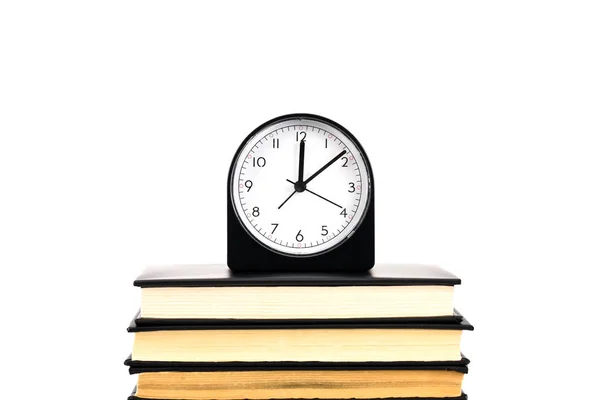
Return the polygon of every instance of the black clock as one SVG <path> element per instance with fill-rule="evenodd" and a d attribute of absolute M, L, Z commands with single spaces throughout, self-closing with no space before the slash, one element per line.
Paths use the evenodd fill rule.
<path fill-rule="evenodd" d="M 227 192 L 228 245 L 227 263 L 233 271 L 252 272 L 365 271 L 373 267 L 375 255 L 374 242 L 374 185 L 372 169 L 365 151 L 355 137 L 341 125 L 327 118 L 309 114 L 291 114 L 272 119 L 255 129 L 238 148 L 230 167 Z"/>

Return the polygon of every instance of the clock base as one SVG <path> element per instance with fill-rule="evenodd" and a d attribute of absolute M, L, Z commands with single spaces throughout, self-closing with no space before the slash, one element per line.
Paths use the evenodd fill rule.
<path fill-rule="evenodd" d="M 353 234 L 337 247 L 327 252 L 308 256 L 297 256 L 283 255 L 265 247 L 250 236 L 241 225 L 233 208 L 231 199 L 228 199 L 227 212 L 227 264 L 231 270 L 242 273 L 249 273 L 288 272 L 292 273 L 305 272 L 328 272 L 361 273 L 369 270 L 375 265 L 374 214 L 374 192 L 369 207 L 359 228 Z"/>

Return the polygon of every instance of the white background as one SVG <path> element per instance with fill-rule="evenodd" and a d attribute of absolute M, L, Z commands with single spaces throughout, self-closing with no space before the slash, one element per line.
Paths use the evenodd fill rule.
<path fill-rule="evenodd" d="M 132 338 L 124 332 L 139 303 L 139 292 L 130 284 L 146 264 L 226 262 L 225 206 L 227 170 L 236 148 L 249 132 L 269 118 L 292 112 L 317 113 L 338 121 L 358 137 L 372 161 L 376 183 L 377 262 L 438 263 L 463 279 L 455 304 L 477 328 L 463 338 L 464 351 L 473 361 L 464 386 L 472 399 L 594 397 L 599 369 L 598 318 L 598 270 L 600 266 L 600 11 L 596 2 L 517 1 L 403 2 L 180 2 L 5 2 L 0 5 L 0 261 L 1 275 L 2 398 L 125 399 L 135 382 L 121 363 L 130 351 Z"/>

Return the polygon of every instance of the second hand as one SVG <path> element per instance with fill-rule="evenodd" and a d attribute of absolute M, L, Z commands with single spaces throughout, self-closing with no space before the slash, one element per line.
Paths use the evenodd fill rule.
<path fill-rule="evenodd" d="M 306 188 L 304 190 L 326 201 L 338 207 L 339 208 L 343 208 L 343 207 L 332 201 L 310 190 Z M 285 180 L 290 183 L 295 185 L 295 182 L 292 181 L 288 179 Z M 294 191 L 286 201 L 289 200 L 294 193 L 296 193 L 296 191 Z M 278 207 L 281 208 L 281 207 L 282 206 Z"/>

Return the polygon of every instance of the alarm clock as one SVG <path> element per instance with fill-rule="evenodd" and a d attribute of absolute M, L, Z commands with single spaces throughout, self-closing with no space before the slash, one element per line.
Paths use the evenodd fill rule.
<path fill-rule="evenodd" d="M 240 272 L 359 272 L 373 268 L 375 255 L 374 226 L 374 185 L 372 168 L 363 147 L 347 129 L 332 120 L 312 114 L 292 114 L 275 118 L 262 124 L 249 134 L 238 148 L 231 164 L 227 186 L 227 262 L 230 269 Z"/>

